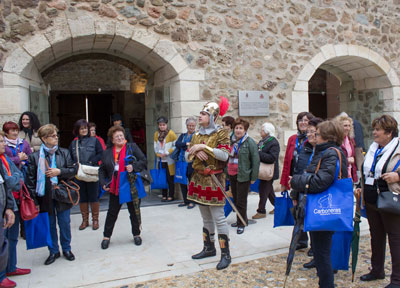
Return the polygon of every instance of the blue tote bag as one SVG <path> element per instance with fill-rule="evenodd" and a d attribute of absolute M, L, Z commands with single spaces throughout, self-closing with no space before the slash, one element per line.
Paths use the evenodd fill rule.
<path fill-rule="evenodd" d="M 339 160 L 337 160 L 335 176 L 334 182 L 331 185 L 326 191 L 316 194 L 307 194 L 306 213 L 304 223 L 304 231 L 353 231 L 353 196 L 353 184 L 351 178 L 347 178 L 341 179 L 341 156 L 339 151 L 335 149 L 339 156 Z M 316 173 L 318 172 L 319 164 L 316 171 Z"/>
<path fill-rule="evenodd" d="M 259 193 L 259 188 L 260 180 L 258 179 L 255 181 L 256 182 L 250 185 L 250 190 L 251 192 L 255 192 Z"/>
<path fill-rule="evenodd" d="M 279 197 L 275 198 L 275 205 L 274 222 L 274 226 L 272 227 L 287 226 L 293 226 L 295 221 L 290 210 L 293 206 L 293 203 L 291 199 L 288 194 L 288 191 L 285 191 L 280 193 L 284 197 Z"/>
<path fill-rule="evenodd" d="M 353 232 L 349 231 L 343 232 L 345 231 L 338 231 L 333 234 L 332 240 L 331 253 L 331 258 L 332 268 L 335 270 L 349 270 L 349 261 L 351 246 L 352 236 Z"/>
<path fill-rule="evenodd" d="M 120 172 L 119 193 L 119 203 L 121 204 L 125 203 L 130 202 L 132 201 L 132 197 L 131 193 L 130 184 L 128 177 L 128 172 L 126 171 L 122 171 L 124 172 Z M 139 172 L 136 173 L 137 177 L 135 183 L 136 188 L 138 192 L 138 198 L 140 199 L 146 197 L 147 195 Z"/>
<path fill-rule="evenodd" d="M 161 159 L 159 162 L 158 170 L 157 168 L 153 169 L 150 170 L 151 178 L 152 176 L 153 181 L 151 184 L 151 190 L 158 189 L 168 189 L 167 177 L 167 173 L 166 168 L 162 168 L 161 165 Z M 157 157 L 155 160 L 155 167 L 157 167 Z"/>
<path fill-rule="evenodd" d="M 33 249 L 44 247 L 52 247 L 52 242 L 51 238 L 49 221 L 49 217 L 47 212 L 43 212 L 38 214 L 39 215 L 31 220 L 24 221 L 25 228 L 26 244 L 28 250 Z"/>
<path fill-rule="evenodd" d="M 175 162 L 175 171 L 174 182 L 182 184 L 187 185 L 187 172 L 188 164 L 185 160 L 183 156 L 183 153 L 181 153 L 179 161 Z"/>

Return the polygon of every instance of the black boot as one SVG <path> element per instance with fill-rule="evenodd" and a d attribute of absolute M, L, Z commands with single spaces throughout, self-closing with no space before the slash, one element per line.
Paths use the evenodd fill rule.
<path fill-rule="evenodd" d="M 216 256 L 216 251 L 214 243 L 214 241 L 211 241 L 210 235 L 209 231 L 205 228 L 203 226 L 203 239 L 204 245 L 203 249 L 200 253 L 193 255 L 192 254 L 192 259 L 200 259 L 208 257 Z"/>
<path fill-rule="evenodd" d="M 221 270 L 227 268 L 231 262 L 231 259 L 229 247 L 229 239 L 227 235 L 225 234 L 219 234 L 218 237 L 219 242 L 221 250 L 221 257 L 220 262 L 216 265 L 217 270 Z"/>

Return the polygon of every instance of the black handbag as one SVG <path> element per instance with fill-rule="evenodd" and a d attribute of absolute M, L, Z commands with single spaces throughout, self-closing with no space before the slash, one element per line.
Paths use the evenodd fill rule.
<path fill-rule="evenodd" d="M 398 215 L 400 215 L 400 196 L 398 193 L 389 191 L 382 191 L 384 192 L 379 192 L 377 200 L 377 209 L 381 211 Z"/>
<path fill-rule="evenodd" d="M 79 202 L 80 196 L 79 192 L 80 188 L 78 184 L 71 180 L 66 181 L 62 180 L 61 180 L 59 184 L 55 185 L 52 186 L 53 195 L 53 199 L 60 202 L 65 203 L 71 204 L 74 206 L 78 204 Z"/>

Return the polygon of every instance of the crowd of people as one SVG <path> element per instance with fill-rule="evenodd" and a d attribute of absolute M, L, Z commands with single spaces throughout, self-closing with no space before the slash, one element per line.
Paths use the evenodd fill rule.
<path fill-rule="evenodd" d="M 261 219 L 267 217 L 266 205 L 268 200 L 275 205 L 274 181 L 280 179 L 280 191 L 289 191 L 294 206 L 298 205 L 305 193 L 316 194 L 324 192 L 337 179 L 337 159 L 341 159 L 341 178 L 351 178 L 357 192 L 362 194 L 362 206 L 365 207 L 371 235 L 371 272 L 360 277 L 361 282 L 385 278 L 384 268 L 386 241 L 388 236 L 392 265 L 391 283 L 385 288 L 400 288 L 400 231 L 397 226 L 400 221 L 400 215 L 377 208 L 377 200 L 381 191 L 400 192 L 400 150 L 397 121 L 389 115 L 383 115 L 373 120 L 372 125 L 373 142 L 363 158 L 364 145 L 359 123 L 343 112 L 332 120 L 324 120 L 306 112 L 299 113 L 296 120 L 297 133 L 288 139 L 281 172 L 279 166 L 280 145 L 274 125 L 269 122 L 263 123 L 259 132 L 261 139 L 258 143 L 248 134 L 251 125 L 246 119 L 226 116 L 221 119 L 222 126 L 218 125 L 219 119 L 227 110 L 225 103 L 208 102 L 201 111 L 198 118 L 190 117 L 185 121 L 187 130 L 178 137 L 168 126 L 168 118 L 161 116 L 157 119 L 158 128 L 154 135 L 155 169 L 165 169 L 167 188 L 162 190 L 161 202 L 173 202 L 177 196 L 175 189 L 175 163 L 181 160 L 187 163 L 183 176 L 186 181 L 179 184 L 183 202 L 177 206 L 191 209 L 198 205 L 203 222 L 203 249 L 191 258 L 198 259 L 216 256 L 215 238 L 219 242 L 221 257 L 216 268 L 220 271 L 231 264 L 229 230 L 224 209 L 227 199 L 231 195 L 237 218 L 232 225 L 240 236 L 248 224 L 247 200 L 251 185 L 259 179 L 259 204 L 252 219 Z M 0 258 L 8 262 L 0 261 L 0 287 L 15 287 L 16 283 L 7 277 L 29 274 L 31 269 L 17 268 L 17 244 L 20 231 L 24 227 L 20 212 L 21 201 L 19 192 L 24 184 L 40 213 L 48 212 L 51 241 L 49 255 L 43 264 L 50 265 L 61 256 L 59 242 L 63 256 L 71 262 L 76 258 L 71 249 L 70 213 L 73 203 L 62 202 L 54 196 L 54 190 L 65 181 L 73 180 L 79 188 L 79 204 L 82 220 L 79 230 L 83 230 L 91 225 L 93 230 L 99 229 L 99 198 L 106 191 L 109 195 L 108 209 L 101 244 L 102 250 L 109 247 L 114 226 L 123 203 L 127 202 L 134 245 L 142 245 L 141 231 L 140 202 L 137 186 L 123 184 L 126 173 L 140 178 L 147 169 L 147 158 L 139 147 L 134 143 L 129 129 L 124 127 L 121 114 L 114 114 L 106 143 L 96 133 L 96 125 L 83 119 L 77 120 L 72 129 L 75 136 L 68 149 L 59 147 L 58 128 L 52 124 L 41 125 L 36 115 L 31 112 L 24 112 L 17 123 L 11 121 L 4 123 L 0 138 L 0 211 L 3 215 L 0 232 Z M 334 271 L 330 262 L 333 231 L 302 232 L 296 250 L 311 247 L 307 253 L 314 258 L 308 263 L 304 263 L 305 268 L 316 268 L 319 279 L 319 288 L 334 288 Z M 93 180 L 82 179 L 83 167 L 90 167 L 98 171 L 98 176 Z M 131 199 L 122 203 L 121 196 L 128 189 Z M 90 210 L 92 217 L 90 225 Z"/>

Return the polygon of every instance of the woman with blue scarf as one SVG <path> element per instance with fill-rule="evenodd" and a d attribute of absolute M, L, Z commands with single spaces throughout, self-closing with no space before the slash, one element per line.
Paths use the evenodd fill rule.
<path fill-rule="evenodd" d="M 76 258 L 71 251 L 70 209 L 72 208 L 72 204 L 60 202 L 52 198 L 52 185 L 56 185 L 62 180 L 67 180 L 74 177 L 77 171 L 77 167 L 73 163 L 69 150 L 59 147 L 58 130 L 56 126 L 52 124 L 48 124 L 41 127 L 38 131 L 38 135 L 43 143 L 39 150 L 30 155 L 26 181 L 26 185 L 40 212 L 48 212 L 49 216 L 50 230 L 52 241 L 52 247 L 49 247 L 50 255 L 45 261 L 45 265 L 52 264 L 56 259 L 60 257 L 56 224 L 56 217 L 58 223 L 60 234 L 60 238 L 63 254 L 67 260 L 72 261 Z"/>
<path fill-rule="evenodd" d="M 187 132 L 181 134 L 175 144 L 177 150 L 179 148 L 178 160 L 183 159 L 185 162 L 185 153 L 191 141 L 194 132 L 196 128 L 196 119 L 193 117 L 191 117 L 186 120 Z M 195 207 L 194 202 L 188 200 L 187 197 L 188 187 L 184 184 L 180 184 L 182 196 L 184 202 L 179 204 L 178 207 L 182 207 L 187 206 L 187 209 L 191 209 Z M 186 175 L 189 181 L 188 180 L 188 184 L 193 173 L 192 162 L 188 162 L 187 171 Z"/>

